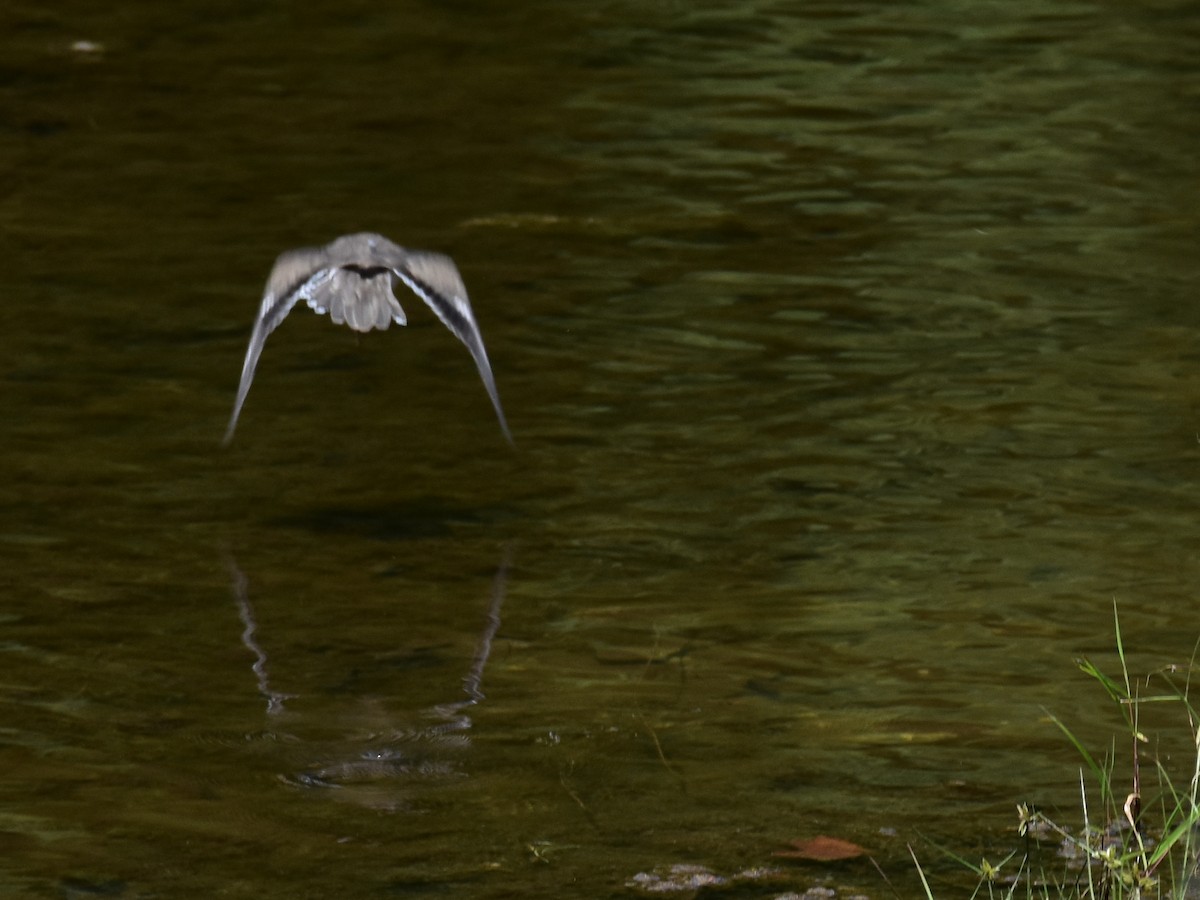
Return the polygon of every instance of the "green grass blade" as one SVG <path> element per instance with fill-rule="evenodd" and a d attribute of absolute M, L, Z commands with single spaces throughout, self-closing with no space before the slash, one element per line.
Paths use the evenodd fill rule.
<path fill-rule="evenodd" d="M 1082 743 L 1060 719 L 1048 711 L 1044 710 L 1052 722 L 1060 729 L 1084 760 L 1087 767 L 1101 784 L 1105 783 L 1105 772 Z"/>
<path fill-rule="evenodd" d="M 908 848 L 915 865 L 925 892 L 926 900 L 933 900 L 933 896 L 932 891 L 919 862 L 910 843 Z"/>

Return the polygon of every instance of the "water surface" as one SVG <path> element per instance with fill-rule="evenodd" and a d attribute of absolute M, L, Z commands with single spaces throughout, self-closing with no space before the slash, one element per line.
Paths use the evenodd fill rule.
<path fill-rule="evenodd" d="M 1134 669 L 1187 661 L 1197 636 L 1193 472 L 1200 454 L 1196 405 L 1196 8 L 1188 4 L 761 3 L 481 5 L 141 4 L 115 11 L 19 7 L 0 14 L 0 242 L 4 249 L 2 507 L 3 890 L 10 896 L 603 896 L 638 892 L 674 864 L 758 874 L 740 890 L 765 897 L 822 883 L 879 897 L 887 890 L 869 866 L 789 867 L 770 855 L 790 839 L 827 832 L 864 844 L 898 884 L 912 883 L 905 844 L 927 834 L 973 858 L 1010 849 L 1016 802 L 1035 799 L 1072 820 L 1077 759 L 1043 712 L 1063 715 L 1102 751 L 1119 723 L 1071 661 L 1082 653 L 1113 666 L 1112 603 L 1117 600 Z M 506 447 L 466 352 L 411 298 L 409 329 L 361 337 L 299 309 L 269 340 L 232 449 L 218 448 L 263 282 L 278 252 L 363 229 L 455 256 L 471 293 L 517 444 Z"/>

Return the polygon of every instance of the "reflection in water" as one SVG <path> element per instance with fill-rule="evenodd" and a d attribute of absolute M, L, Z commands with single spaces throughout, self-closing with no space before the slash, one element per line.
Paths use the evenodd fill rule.
<path fill-rule="evenodd" d="M 485 698 L 481 685 L 495 636 L 501 624 L 500 612 L 505 595 L 511 560 L 511 548 L 506 548 L 494 579 L 483 628 L 478 639 L 472 663 L 461 684 L 466 698 L 433 705 L 423 715 L 437 720 L 437 724 L 406 728 L 392 722 L 385 732 L 370 734 L 370 749 L 360 749 L 350 760 L 335 751 L 333 761 L 284 777 L 285 782 L 304 787 L 334 788 L 386 782 L 399 778 L 424 777 L 449 777 L 460 773 L 456 765 L 435 756 L 435 751 L 448 749 L 462 751 L 471 745 L 466 733 L 473 725 L 468 711 Z M 232 577 L 232 588 L 243 625 L 242 642 L 256 659 L 252 666 L 260 694 L 267 700 L 267 715 L 274 717 L 284 712 L 284 700 L 297 696 L 271 689 L 267 655 L 257 639 L 257 621 L 249 599 L 248 580 L 231 555 L 226 560 Z M 394 810 L 403 806 L 386 793 L 368 793 L 355 798 L 366 805 Z"/>
<path fill-rule="evenodd" d="M 284 700 L 292 696 L 274 691 L 270 688 L 266 654 L 256 639 L 257 624 L 248 594 L 248 579 L 238 566 L 232 555 L 227 554 L 226 561 L 232 578 L 234 595 L 243 625 L 242 642 L 256 658 L 252 668 L 257 680 L 259 692 L 267 699 L 267 715 L 275 715 L 283 711 Z"/>

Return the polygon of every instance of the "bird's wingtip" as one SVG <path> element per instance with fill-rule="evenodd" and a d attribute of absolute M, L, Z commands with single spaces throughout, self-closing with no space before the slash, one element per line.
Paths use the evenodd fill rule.
<path fill-rule="evenodd" d="M 505 440 L 510 447 L 515 449 L 515 442 L 502 408 L 499 402 L 498 396 L 495 392 L 494 385 L 489 385 L 488 389 L 493 401 L 493 406 L 497 416 L 498 423 Z"/>

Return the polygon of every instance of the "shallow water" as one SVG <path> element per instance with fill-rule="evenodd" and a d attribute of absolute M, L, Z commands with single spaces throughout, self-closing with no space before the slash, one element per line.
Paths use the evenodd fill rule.
<path fill-rule="evenodd" d="M 1120 722 L 1071 661 L 1083 653 L 1113 669 L 1112 602 L 1117 601 L 1134 670 L 1187 661 L 1197 636 L 1193 473 L 1200 454 L 1195 341 L 1196 25 L 1195 5 L 941 3 L 525 4 L 306 5 L 146 4 L 114 12 L 23 6 L 0 13 L 0 226 L 8 288 L 0 313 L 7 482 L 0 521 L 3 890 L 9 896 L 600 896 L 639 892 L 675 864 L 754 874 L 738 890 L 764 897 L 823 883 L 880 897 L 887 890 L 869 865 L 796 867 L 770 855 L 792 839 L 826 832 L 864 844 L 899 885 L 912 877 L 905 844 L 929 835 L 969 857 L 1008 852 L 1017 801 L 1038 801 L 1072 820 L 1078 759 L 1043 711 L 1067 718 L 1102 753 Z M 270 338 L 232 449 L 218 448 L 262 284 L 277 252 L 364 228 L 454 255 L 472 294 L 517 446 L 506 447 L 466 352 L 411 298 L 409 329 L 359 337 L 301 309 Z"/>

